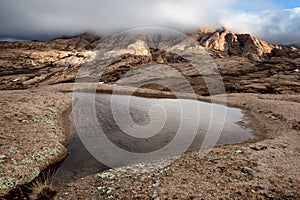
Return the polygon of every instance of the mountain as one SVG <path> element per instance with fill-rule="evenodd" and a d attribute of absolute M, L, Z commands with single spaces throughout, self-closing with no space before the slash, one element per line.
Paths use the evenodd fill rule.
<path fill-rule="evenodd" d="M 251 59 L 258 60 L 263 57 L 264 58 L 283 56 L 294 58 L 299 57 L 299 50 L 292 47 L 288 47 L 277 45 L 270 44 L 265 41 L 258 39 L 253 36 L 249 34 L 237 34 L 231 31 L 225 27 L 223 27 L 214 31 L 207 29 L 203 28 L 194 33 L 190 34 L 191 37 L 199 42 L 203 47 L 209 51 L 216 51 L 224 56 L 239 56 L 246 57 Z"/>
<path fill-rule="evenodd" d="M 295 43 L 287 45 L 288 46 L 300 49 L 300 43 Z"/>
<path fill-rule="evenodd" d="M 294 47 L 269 44 L 265 41 L 256 38 L 249 34 L 237 34 L 224 27 L 216 30 L 211 30 L 202 28 L 192 33 L 187 34 L 207 50 L 218 66 L 224 82 L 226 91 L 231 92 L 272 93 L 300 93 L 299 75 L 298 71 L 300 60 L 300 50 Z M 23 89 L 43 85 L 74 82 L 78 72 L 79 67 L 89 58 L 95 54 L 94 48 L 108 38 L 95 36 L 89 33 L 85 33 L 77 37 L 64 39 L 59 39 L 42 42 L 33 41 L 21 42 L 0 42 L 0 89 Z M 163 50 L 149 48 L 150 44 L 154 44 L 162 40 L 157 36 L 151 36 L 134 41 L 125 35 L 118 39 L 119 46 L 109 45 L 105 47 L 107 51 L 118 56 L 116 60 L 108 66 L 101 78 L 102 82 L 113 83 L 120 80 L 125 73 L 143 64 L 162 64 L 171 65 L 184 76 L 193 85 L 193 89 L 199 94 L 204 95 L 208 94 L 207 88 L 201 76 L 194 71 L 188 62 L 179 56 L 171 52 L 167 52 Z M 180 88 L 181 83 L 169 76 L 169 79 L 162 77 L 170 75 L 161 68 L 157 67 L 151 70 L 152 76 L 156 75 Z M 153 89 L 165 90 L 165 88 L 149 84 L 146 87 Z M 129 77 L 125 81 L 130 81 L 143 82 L 143 78 L 135 79 Z M 176 45 L 176 38 L 174 38 L 174 45 Z"/>

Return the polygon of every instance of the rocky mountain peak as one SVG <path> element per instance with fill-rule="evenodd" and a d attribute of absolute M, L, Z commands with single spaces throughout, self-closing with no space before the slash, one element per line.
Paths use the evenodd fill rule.
<path fill-rule="evenodd" d="M 131 69 L 144 64 L 158 64 L 171 65 L 179 71 L 184 73 L 193 84 L 197 86 L 196 82 L 201 82 L 197 73 L 186 60 L 171 51 L 166 51 L 161 48 L 151 48 L 165 39 L 155 34 L 145 38 L 125 35 L 115 42 L 102 42 L 110 39 L 105 37 L 99 37 L 89 34 L 84 34 L 77 37 L 71 38 L 64 38 L 41 42 L 34 41 L 18 42 L 0 42 L 1 57 L 0 84 L 0 89 L 21 89 L 33 87 L 39 85 L 73 82 L 77 76 L 79 68 L 82 63 L 92 61 L 98 50 L 104 54 L 103 58 L 108 60 L 112 58 L 114 59 L 102 75 L 101 80 L 104 82 L 114 82 L 118 80 Z M 300 51 L 297 47 L 287 46 L 272 45 L 249 34 L 237 34 L 224 27 L 214 31 L 208 29 L 202 28 L 195 32 L 188 35 L 200 43 L 215 60 L 226 83 L 226 90 L 233 92 L 253 92 L 257 91 L 266 93 L 287 91 L 294 92 L 300 92 L 298 81 Z M 178 48 L 185 49 L 185 44 L 179 43 L 174 37 L 173 44 Z M 161 74 L 160 68 L 155 68 L 153 73 Z M 240 80 L 240 77 L 249 76 L 249 81 Z M 198 89 L 204 94 L 208 94 L 205 88 Z M 278 82 L 278 79 L 284 76 L 284 81 Z M 96 75 L 96 70 L 91 72 Z M 95 70 L 92 66 L 91 70 Z M 290 87 L 292 83 L 294 87 Z"/>
<path fill-rule="evenodd" d="M 146 43 L 140 39 L 135 42 L 136 43 L 131 44 L 128 46 L 128 50 L 129 50 L 131 54 L 135 55 L 144 56 L 150 56 L 150 51 Z"/>
<path fill-rule="evenodd" d="M 229 28 L 228 28 L 224 26 L 216 30 L 217 32 L 222 33 L 232 33 Z"/>
<path fill-rule="evenodd" d="M 207 29 L 199 29 L 198 33 L 195 33 L 191 36 L 198 41 L 206 50 L 211 51 L 219 51 L 224 56 L 240 56 L 253 58 L 258 59 L 263 56 L 271 54 L 271 53 L 274 48 L 278 48 L 278 46 L 270 44 L 262 40 L 258 39 L 253 36 L 249 34 L 237 34 L 231 31 L 227 27 L 223 27 L 211 32 Z"/>
<path fill-rule="evenodd" d="M 206 34 L 210 32 L 214 32 L 212 31 L 214 30 L 203 27 L 200 27 L 202 28 L 199 28 L 198 33 L 201 33 Z"/>

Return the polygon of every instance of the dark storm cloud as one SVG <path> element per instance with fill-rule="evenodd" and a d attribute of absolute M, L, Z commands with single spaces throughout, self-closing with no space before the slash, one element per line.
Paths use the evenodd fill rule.
<path fill-rule="evenodd" d="M 105 34 L 131 28 L 150 26 L 166 27 L 181 30 L 203 26 L 213 28 L 217 28 L 224 25 L 236 32 L 248 32 L 269 41 L 283 43 L 299 41 L 300 29 L 299 25 L 300 19 L 299 9 L 276 11 L 263 11 L 255 13 L 238 11 L 232 7 L 239 0 L 211 0 L 207 2 L 195 0 L 123 0 L 91 0 L 87 1 L 63 0 L 52 0 L 48 1 L 36 0 L 0 0 L 0 37 L 10 38 L 15 37 L 19 38 L 44 39 L 62 36 L 78 34 L 86 31 L 90 31 L 101 34 Z"/>

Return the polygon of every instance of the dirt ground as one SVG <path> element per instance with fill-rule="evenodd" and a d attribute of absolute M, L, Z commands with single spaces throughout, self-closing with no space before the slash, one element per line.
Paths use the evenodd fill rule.
<path fill-rule="evenodd" d="M 156 169 L 155 164 L 150 172 L 143 172 L 141 165 L 146 167 L 146 163 L 136 166 L 132 166 L 109 170 L 90 175 L 74 181 L 57 190 L 56 199 L 109 199 L 122 198 L 129 199 L 133 198 L 160 199 L 300 199 L 300 189 L 300 148 L 299 144 L 300 134 L 300 95 L 244 94 L 227 94 L 227 102 L 229 106 L 242 108 L 252 120 L 251 127 L 262 139 L 256 142 L 216 147 L 200 158 L 199 152 L 187 152 L 182 157 L 163 169 Z M 61 84 L 53 86 L 46 86 L 23 90 L 1 90 L 1 134 L 0 147 L 1 151 L 0 180 L 0 196 L 4 195 L 17 185 L 27 183 L 33 180 L 40 171 L 60 160 L 65 156 L 67 151 L 64 145 L 68 135 L 63 118 L 66 117 L 64 112 L 71 104 L 72 100 L 71 95 L 63 91 L 73 90 L 72 84 Z"/>
<path fill-rule="evenodd" d="M 1 108 L 0 123 L 0 147 L 1 151 L 0 160 L 0 197 L 9 190 L 16 187 L 16 185 L 27 183 L 32 181 L 42 170 L 66 156 L 67 150 L 64 145 L 66 141 L 68 134 L 62 122 L 63 111 L 71 104 L 72 100 L 71 96 L 65 93 L 50 91 L 43 89 L 38 88 L 29 90 L 14 90 L 0 91 L 1 98 L 0 101 Z"/>
<path fill-rule="evenodd" d="M 85 177 L 71 183 L 60 190 L 55 199 L 114 199 L 118 198 L 167 199 L 300 199 L 300 193 L 300 171 L 299 167 L 300 161 L 299 131 L 300 127 L 300 100 L 299 96 L 292 95 L 229 94 L 228 99 L 228 105 L 242 108 L 252 115 L 253 122 L 251 127 L 265 138 L 256 142 L 216 147 L 203 157 L 200 157 L 198 152 L 188 152 L 170 166 L 157 170 L 153 169 L 148 173 L 142 171 L 140 166 L 134 166 L 108 170 L 104 172 Z"/>
<path fill-rule="evenodd" d="M 206 48 L 218 67 L 227 93 L 227 105 L 244 109 L 247 118 L 251 119 L 250 126 L 258 137 L 255 142 L 215 147 L 201 158 L 198 152 L 188 152 L 170 165 L 162 169 L 158 169 L 158 165 L 147 163 L 104 171 L 81 178 L 57 189 L 55 199 L 296 199 L 300 199 L 300 133 L 300 50 L 296 48 L 278 47 L 269 52 L 255 42 L 255 38 L 247 34 L 238 36 L 246 40 L 233 46 L 224 39 L 226 34 L 233 35 L 224 29 L 226 33 L 198 33 L 194 39 L 202 44 L 207 43 Z M 66 157 L 68 151 L 65 146 L 69 135 L 67 116 L 73 100 L 70 94 L 80 66 L 96 54 L 93 49 L 104 39 L 87 34 L 78 37 L 41 42 L 0 42 L 0 199 L 28 199 L 31 191 L 30 184 L 42 171 Z M 152 49 L 146 49 L 149 55 L 143 56 L 130 53 L 127 48 L 126 54 L 115 60 L 105 71 L 101 79 L 102 84 L 97 88 L 97 92 L 111 93 L 115 84 L 123 85 L 120 93 L 125 94 L 132 90 L 136 82 L 141 83 L 145 81 L 145 86 L 134 93 L 138 96 L 172 98 L 173 94 L 160 85 L 148 83 L 144 76 L 137 76 L 139 71 L 124 79 L 123 75 L 145 63 L 156 63 L 169 65 L 181 73 L 189 81 L 200 100 L 209 101 L 207 88 L 203 79 L 195 69 L 185 60 L 169 52 Z M 157 77 L 178 89 L 182 89 L 181 81 L 168 72 L 157 67 L 150 71 L 150 77 Z M 215 45 L 236 48 L 224 50 L 211 48 Z M 190 98 L 189 94 L 181 94 L 180 98 Z M 130 41 L 124 37 L 123 46 Z M 147 167 L 151 168 L 151 172 L 143 172 Z M 152 41 L 156 38 L 149 38 L 148 43 Z M 87 71 L 92 74 L 98 71 Z"/>

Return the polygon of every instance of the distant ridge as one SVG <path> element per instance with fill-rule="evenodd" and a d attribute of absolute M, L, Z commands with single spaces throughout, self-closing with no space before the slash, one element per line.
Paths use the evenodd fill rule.
<path fill-rule="evenodd" d="M 189 35 L 196 40 L 205 48 L 209 51 L 216 51 L 220 53 L 220 56 L 239 56 L 246 57 L 252 59 L 259 59 L 263 57 L 269 57 L 284 56 L 293 58 L 300 56 L 299 50 L 294 48 L 291 46 L 276 45 L 270 44 L 263 40 L 258 39 L 253 36 L 249 34 L 237 34 L 231 31 L 225 27 L 223 27 L 214 31 L 209 29 L 201 28 L 196 32 Z"/>
<path fill-rule="evenodd" d="M 299 49 L 300 49 L 300 43 L 296 43 L 288 45 L 289 46 L 295 47 Z"/>
<path fill-rule="evenodd" d="M 245 57 L 252 60 L 259 60 L 263 58 L 279 57 L 283 56 L 291 58 L 296 58 L 300 56 L 300 43 L 289 45 L 281 45 L 271 44 L 263 40 L 259 39 L 255 37 L 250 34 L 244 34 L 242 33 L 238 34 L 233 32 L 225 27 L 223 27 L 216 30 L 212 30 L 207 28 L 201 28 L 191 33 L 186 34 L 195 40 L 208 51 L 218 57 L 231 56 L 238 56 Z M 91 50 L 94 47 L 104 39 L 105 41 L 105 37 L 95 36 L 97 35 L 86 32 L 82 34 L 75 37 L 65 37 L 52 40 L 53 42 L 58 41 L 62 42 L 67 40 L 69 41 L 76 41 L 76 48 L 87 49 Z M 73 42 L 71 42 L 71 46 Z"/>
<path fill-rule="evenodd" d="M 222 76 L 225 86 L 226 92 L 261 93 L 290 93 L 292 94 L 300 92 L 299 76 L 300 49 L 291 46 L 270 44 L 249 34 L 237 34 L 224 27 L 216 30 L 211 30 L 204 28 L 198 30 L 187 34 L 205 48 L 216 63 Z M 55 39 L 47 41 L 0 42 L 1 57 L 0 70 L 0 89 L 23 89 L 33 87 L 40 85 L 49 85 L 61 83 L 73 83 L 77 76 L 80 66 L 96 55 L 95 48 L 103 41 L 107 39 L 106 35 L 101 37 L 87 32 L 76 37 Z M 119 37 L 116 43 L 110 43 L 103 47 L 109 50 L 117 56 L 113 63 L 101 74 L 101 81 L 107 83 L 114 83 L 122 78 L 126 72 L 141 65 L 149 63 L 171 65 L 183 74 L 189 80 L 198 94 L 207 96 L 208 92 L 203 80 L 191 65 L 185 60 L 171 52 L 160 49 L 150 48 L 151 44 L 155 43 L 160 36 L 152 34 L 141 39 L 137 38 L 132 39 L 128 35 L 124 34 Z M 158 66 L 151 73 L 161 76 L 165 71 Z M 163 90 L 165 88 L 150 84 L 146 86 L 151 89 Z M 134 78 L 125 80 L 128 81 L 144 81 L 143 79 Z M 179 88 L 183 85 L 175 81 L 173 85 Z M 120 48 L 119 51 L 111 51 L 117 44 Z M 163 78 L 162 80 L 173 82 L 172 75 L 170 79 Z M 177 40 L 173 40 L 175 46 Z"/>

